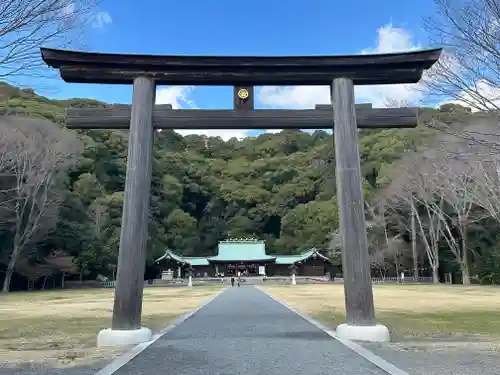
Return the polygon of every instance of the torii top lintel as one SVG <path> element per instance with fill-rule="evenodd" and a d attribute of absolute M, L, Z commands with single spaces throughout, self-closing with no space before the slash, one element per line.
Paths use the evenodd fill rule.
<path fill-rule="evenodd" d="M 349 77 L 357 85 L 416 83 L 421 79 L 424 70 L 429 69 L 438 59 L 443 49 L 433 49 L 399 53 L 332 56 L 293 56 L 279 57 L 267 56 L 263 57 L 245 56 L 184 56 L 117 54 L 71 51 L 41 48 L 42 57 L 46 64 L 60 70 L 61 78 L 67 82 L 118 84 L 131 84 L 136 77 L 145 76 L 153 78 L 157 84 L 174 85 L 243 85 L 251 86 L 272 85 L 330 85 L 335 77 Z"/>

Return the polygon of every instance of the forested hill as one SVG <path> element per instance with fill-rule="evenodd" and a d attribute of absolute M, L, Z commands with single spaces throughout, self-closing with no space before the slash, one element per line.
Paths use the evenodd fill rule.
<path fill-rule="evenodd" d="M 332 135 L 323 131 L 309 132 L 287 130 L 278 133 L 225 141 L 220 138 L 191 135 L 184 137 L 172 131 L 158 132 L 155 138 L 151 210 L 149 260 L 162 254 L 166 247 L 176 249 L 186 255 L 210 255 L 215 251 L 217 241 L 228 237 L 255 237 L 266 240 L 268 251 L 279 253 L 292 253 L 314 246 L 321 249 L 328 248 L 329 236 L 338 226 L 335 179 L 335 166 Z M 43 236 L 23 250 L 24 257 L 40 257 L 40 253 L 61 249 L 75 256 L 86 272 L 107 274 L 109 265 L 115 264 L 118 250 L 127 150 L 127 131 L 85 131 L 77 133 L 83 149 L 64 184 L 63 197 L 55 225 Z M 364 180 L 365 197 L 369 199 L 376 193 L 381 171 L 391 170 L 405 151 L 414 149 L 434 136 L 434 131 L 423 125 L 415 129 L 399 130 L 365 130 L 360 132 L 360 150 Z M 85 99 L 51 100 L 37 95 L 31 90 L 22 90 L 3 84 L 0 88 L 0 113 L 17 114 L 45 118 L 62 125 L 65 107 L 71 106 L 103 106 L 103 103 Z M 440 111 L 428 110 L 424 111 L 427 118 L 441 115 L 454 109 L 448 106 Z M 12 237 L 8 231 L 2 237 L 7 240 Z"/>

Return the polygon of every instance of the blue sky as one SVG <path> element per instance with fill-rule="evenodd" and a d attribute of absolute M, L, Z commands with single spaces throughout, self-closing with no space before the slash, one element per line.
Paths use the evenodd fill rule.
<path fill-rule="evenodd" d="M 211 0 L 194 0 L 176 1 L 154 0 L 143 1 L 133 0 L 105 0 L 100 6 L 102 21 L 86 33 L 86 49 L 103 52 L 161 54 L 226 55 L 299 55 L 322 54 L 354 54 L 363 52 L 392 52 L 430 46 L 421 26 L 423 18 L 431 14 L 434 6 L 432 0 L 407 1 L 395 0 L 365 1 L 357 0 L 344 1 L 332 0 L 255 0 L 247 1 Z M 231 87 L 160 87 L 157 95 L 158 103 L 173 103 L 176 107 L 218 108 L 230 108 L 232 104 Z M 256 103 L 258 108 L 306 108 L 318 103 L 328 102 L 328 89 L 323 87 L 269 87 L 257 89 Z M 108 102 L 131 103 L 131 86 L 124 86 L 72 84 L 56 81 L 56 90 L 47 96 L 55 98 L 88 97 Z M 394 96 L 399 99 L 415 98 L 415 94 L 407 86 L 359 87 L 356 92 L 358 101 L 369 101 L 381 105 L 390 97 Z"/>

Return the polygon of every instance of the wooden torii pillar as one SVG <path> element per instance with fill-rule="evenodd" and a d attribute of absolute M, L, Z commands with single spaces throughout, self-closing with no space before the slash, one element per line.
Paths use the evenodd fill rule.
<path fill-rule="evenodd" d="M 389 341 L 389 333 L 386 327 L 376 324 L 368 255 L 357 128 L 387 128 L 414 127 L 418 124 L 416 110 L 410 108 L 388 109 L 373 109 L 370 104 L 355 106 L 354 85 L 365 85 L 415 83 L 420 80 L 424 70 L 429 69 L 439 58 L 442 49 L 437 49 L 390 54 L 342 56 L 263 57 L 167 56 L 108 54 L 58 50 L 41 48 L 42 58 L 50 66 L 59 70 L 62 78 L 67 82 L 122 84 L 133 84 L 132 106 L 119 105 L 101 109 L 68 109 L 66 125 L 70 128 L 130 129 L 126 182 L 112 328 L 101 331 L 98 336 L 98 345 L 125 345 L 148 341 L 151 337 L 151 331 L 141 326 L 141 313 L 152 158 L 151 154 L 154 129 L 199 129 L 201 123 L 204 129 L 280 129 L 284 128 L 319 129 L 334 128 L 340 228 L 347 323 L 337 326 L 337 336 L 356 340 Z M 235 94 L 243 88 L 247 93 L 234 98 L 235 110 L 172 110 L 170 106 L 154 106 L 156 85 L 229 85 L 235 87 Z M 253 87 L 259 85 L 327 85 L 331 87 L 333 106 L 319 106 L 312 110 L 253 110 Z"/>

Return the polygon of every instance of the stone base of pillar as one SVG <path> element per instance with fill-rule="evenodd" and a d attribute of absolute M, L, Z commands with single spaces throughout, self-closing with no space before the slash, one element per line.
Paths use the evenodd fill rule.
<path fill-rule="evenodd" d="M 122 346 L 135 345 L 146 342 L 150 341 L 152 338 L 152 332 L 150 329 L 143 327 L 135 330 L 122 330 L 104 329 L 99 332 L 97 338 L 97 347 Z"/>
<path fill-rule="evenodd" d="M 373 326 L 360 326 L 345 324 L 340 324 L 336 329 L 336 335 L 340 338 L 357 341 L 382 342 L 386 342 L 390 341 L 390 335 L 389 331 L 387 327 L 383 325 L 377 324 Z"/>

